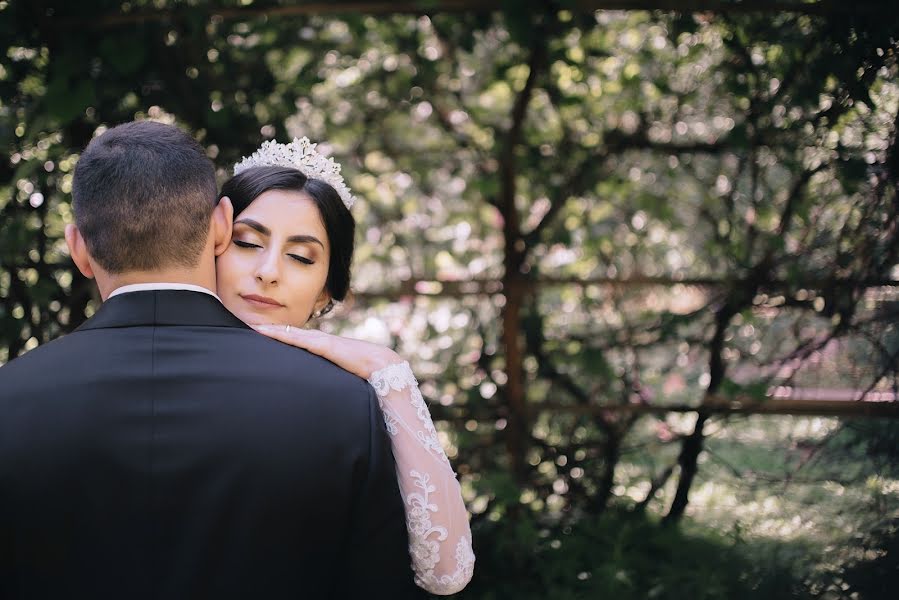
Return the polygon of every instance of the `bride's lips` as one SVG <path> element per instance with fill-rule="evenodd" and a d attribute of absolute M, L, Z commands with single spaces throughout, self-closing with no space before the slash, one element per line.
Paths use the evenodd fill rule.
<path fill-rule="evenodd" d="M 240 295 L 240 297 L 253 306 L 258 308 L 271 309 L 284 307 L 284 305 L 274 299 L 264 296 L 252 294 Z"/>

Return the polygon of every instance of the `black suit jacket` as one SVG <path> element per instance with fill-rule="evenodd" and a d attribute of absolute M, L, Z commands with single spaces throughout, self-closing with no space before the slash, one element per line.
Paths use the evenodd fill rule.
<path fill-rule="evenodd" d="M 0 368 L 0 597 L 4 599 L 278 599 L 390 597 L 418 597 L 410 565 L 403 509 L 396 480 L 394 461 L 374 390 L 363 380 L 314 355 L 271 340 L 249 329 L 210 295 L 188 291 L 146 291 L 116 295 L 101 306 L 96 315 L 71 334 L 36 349 Z"/>

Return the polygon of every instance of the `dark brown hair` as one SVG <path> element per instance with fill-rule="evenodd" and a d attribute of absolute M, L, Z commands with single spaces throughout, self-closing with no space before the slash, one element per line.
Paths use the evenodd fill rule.
<path fill-rule="evenodd" d="M 216 188 L 214 167 L 202 148 L 194 139 L 174 126 L 148 121 L 124 123 L 110 129 L 92 140 L 78 160 L 73 179 L 73 204 L 76 223 L 94 260 L 109 273 L 156 270 L 163 268 L 197 266 L 206 242 L 211 215 L 216 203 Z"/>

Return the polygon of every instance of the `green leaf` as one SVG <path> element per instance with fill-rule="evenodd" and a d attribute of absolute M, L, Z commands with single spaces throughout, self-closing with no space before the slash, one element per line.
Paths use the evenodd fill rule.
<path fill-rule="evenodd" d="M 725 378 L 720 385 L 718 392 L 722 395 L 731 399 L 735 399 L 740 396 L 748 397 L 755 401 L 761 402 L 767 399 L 767 394 L 768 384 L 761 382 L 754 382 L 743 384 L 737 383 L 729 378 Z"/>
<path fill-rule="evenodd" d="M 131 34 L 126 36 L 106 37 L 100 42 L 99 50 L 104 61 L 110 64 L 120 75 L 132 75 L 144 66 L 148 53 L 146 42 L 142 37 Z"/>
<path fill-rule="evenodd" d="M 60 121 L 61 124 L 67 124 L 83 114 L 86 108 L 94 104 L 97 100 L 94 84 L 91 80 L 84 79 L 71 84 L 67 77 L 58 77 L 49 83 L 44 101 L 47 112 Z"/>

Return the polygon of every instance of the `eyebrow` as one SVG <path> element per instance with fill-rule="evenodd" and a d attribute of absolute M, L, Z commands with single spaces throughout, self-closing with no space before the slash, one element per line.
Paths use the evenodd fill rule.
<path fill-rule="evenodd" d="M 235 224 L 243 224 L 255 230 L 261 234 L 268 236 L 272 235 L 270 229 L 258 222 L 251 219 L 246 218 L 235 221 Z M 317 237 L 310 235 L 301 234 L 287 237 L 287 241 L 293 243 L 315 243 L 319 245 L 324 249 L 324 245 Z"/>

